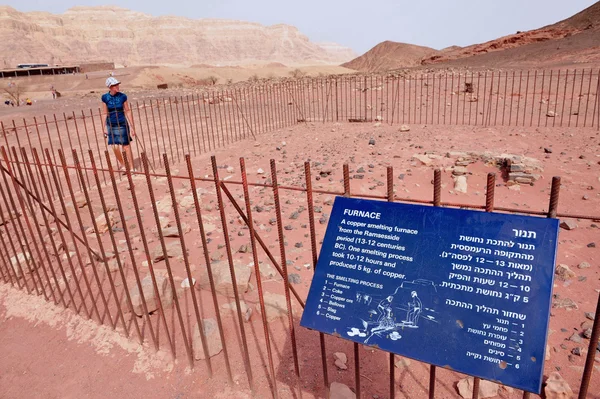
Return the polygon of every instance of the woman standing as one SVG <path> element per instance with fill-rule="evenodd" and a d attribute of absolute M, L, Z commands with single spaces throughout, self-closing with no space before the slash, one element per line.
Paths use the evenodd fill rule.
<path fill-rule="evenodd" d="M 112 146 L 119 165 L 119 170 L 124 171 L 126 166 L 121 152 L 125 152 L 127 162 L 131 171 L 136 171 L 133 167 L 133 158 L 130 143 L 135 134 L 132 111 L 127 100 L 127 95 L 120 91 L 120 82 L 115 78 L 111 76 L 106 81 L 106 85 L 110 91 L 102 95 L 101 121 L 105 121 L 105 127 L 104 134 L 108 139 L 108 145 Z"/>

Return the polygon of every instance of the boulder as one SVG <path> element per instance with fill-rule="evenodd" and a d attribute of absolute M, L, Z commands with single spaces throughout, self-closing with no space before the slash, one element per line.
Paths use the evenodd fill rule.
<path fill-rule="evenodd" d="M 431 165 L 432 161 L 431 158 L 426 155 L 420 154 L 414 154 L 412 157 L 413 160 L 416 160 L 420 162 L 424 165 L 427 166 Z"/>
<path fill-rule="evenodd" d="M 155 274 L 160 298 L 163 308 L 171 306 L 173 299 L 173 292 L 166 271 L 155 270 Z M 141 282 L 143 295 L 146 302 L 148 313 L 152 313 L 158 309 L 159 305 L 153 285 L 151 275 L 147 275 Z M 141 316 L 143 315 L 143 305 L 137 283 L 133 283 L 131 286 L 130 295 L 134 311 L 136 315 Z"/>
<path fill-rule="evenodd" d="M 183 251 L 181 245 L 179 241 L 176 241 L 166 245 L 166 256 L 164 253 L 160 244 L 153 250 L 152 254 L 153 264 L 164 260 L 166 257 L 171 258 L 183 257 Z"/>
<path fill-rule="evenodd" d="M 483 399 L 486 398 L 490 398 L 494 397 L 498 395 L 499 385 L 493 382 L 485 380 L 480 380 L 479 391 L 479 398 Z M 466 399 L 470 399 L 473 397 L 473 393 L 474 377 L 468 377 L 462 379 L 458 382 L 457 387 L 460 396 Z"/>
<path fill-rule="evenodd" d="M 454 190 L 457 192 L 462 193 L 467 193 L 468 189 L 467 180 L 466 176 L 457 176 L 455 180 Z"/>
<path fill-rule="evenodd" d="M 407 125 L 401 125 L 401 127 L 399 129 L 400 132 L 406 132 L 410 131 L 410 127 Z"/>
<path fill-rule="evenodd" d="M 572 230 L 578 227 L 577 223 L 573 220 L 567 219 L 565 220 L 561 220 L 560 225 L 560 227 L 566 230 Z"/>
<path fill-rule="evenodd" d="M 330 385 L 329 395 L 329 399 L 356 399 L 356 395 L 347 385 L 340 383 L 336 382 L 332 382 Z"/>
<path fill-rule="evenodd" d="M 205 336 L 208 350 L 208 356 L 212 357 L 220 353 L 223 348 L 220 336 L 218 329 L 218 325 L 215 320 L 216 319 L 202 319 L 203 332 Z M 193 344 L 194 356 L 196 360 L 203 360 L 207 358 L 203 347 L 199 328 L 198 324 L 195 325 L 193 337 Z"/>
<path fill-rule="evenodd" d="M 108 220 L 105 216 L 104 213 L 100 214 L 95 220 L 96 224 L 97 224 L 98 232 L 99 234 L 103 234 L 107 232 L 112 226 L 114 224 L 114 220 L 112 212 L 108 212 L 107 214 L 108 216 Z"/>
<path fill-rule="evenodd" d="M 279 318 L 283 318 L 287 317 L 287 308 L 285 296 L 283 295 L 266 292 L 264 298 L 267 321 L 271 322 Z M 293 307 L 292 305 L 292 310 L 295 314 Z"/>
<path fill-rule="evenodd" d="M 573 398 L 574 395 L 572 390 L 566 381 L 562 377 L 557 371 L 552 372 L 546 381 L 546 385 L 544 389 L 545 397 L 547 399 L 568 399 Z"/>
<path fill-rule="evenodd" d="M 555 269 L 555 273 L 560 279 L 564 281 L 574 277 L 577 275 L 569 268 L 569 266 L 562 264 L 558 264 Z"/>
<path fill-rule="evenodd" d="M 19 268 L 19 264 L 25 274 L 28 270 L 26 262 L 31 260 L 31 255 L 27 252 L 24 253 L 20 253 L 10 258 L 11 265 L 14 272 L 17 278 L 21 278 L 21 273 Z M 31 267 L 33 268 L 33 263 L 31 263 Z"/>
<path fill-rule="evenodd" d="M 233 297 L 233 285 L 230 273 L 229 264 L 227 260 L 219 260 L 211 263 L 211 268 L 213 275 L 216 291 L 221 294 L 226 296 Z M 246 265 L 234 259 L 234 267 L 237 289 L 241 293 L 247 292 L 250 286 L 249 283 L 252 269 Z M 210 289 L 207 269 L 203 268 L 200 272 L 198 278 L 199 284 L 195 285 L 199 288 L 205 288 Z"/>
<path fill-rule="evenodd" d="M 334 359 L 334 363 L 337 368 L 341 370 L 347 370 L 347 357 L 345 353 L 341 352 L 335 352 L 333 355 Z"/>

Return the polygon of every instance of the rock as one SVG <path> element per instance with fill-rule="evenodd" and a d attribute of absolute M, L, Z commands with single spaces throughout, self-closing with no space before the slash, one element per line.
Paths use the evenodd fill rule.
<path fill-rule="evenodd" d="M 588 319 L 593 321 L 595 318 L 595 314 L 591 312 L 585 312 L 585 317 Z"/>
<path fill-rule="evenodd" d="M 583 340 L 581 336 L 577 333 L 573 333 L 569 339 L 571 341 L 577 343 L 581 343 Z"/>
<path fill-rule="evenodd" d="M 412 159 L 420 161 L 423 165 L 427 166 L 431 165 L 432 161 L 428 156 L 421 154 L 413 154 Z"/>
<path fill-rule="evenodd" d="M 238 253 L 246 253 L 250 252 L 250 246 L 246 244 L 242 244 L 238 250 Z"/>
<path fill-rule="evenodd" d="M 553 111 L 548 111 L 546 114 L 547 117 L 555 117 L 556 115 L 557 114 Z"/>
<path fill-rule="evenodd" d="M 240 310 L 241 312 L 245 322 L 249 322 L 253 312 L 253 309 L 247 305 L 247 304 L 244 300 L 240 300 Z M 237 312 L 237 307 L 235 302 L 233 302 L 226 304 L 222 305 L 222 308 L 232 310 L 230 311 Z"/>
<path fill-rule="evenodd" d="M 98 230 L 98 234 L 103 234 L 107 232 L 112 226 L 114 224 L 114 220 L 112 212 L 107 212 L 108 217 L 108 221 L 106 218 L 104 213 L 100 214 L 95 220 Z"/>
<path fill-rule="evenodd" d="M 457 192 L 462 193 L 467 193 L 468 188 L 467 185 L 467 178 L 464 176 L 458 176 L 455 180 L 454 190 Z"/>
<path fill-rule="evenodd" d="M 582 352 L 580 347 L 576 347 L 571 350 L 571 352 L 572 354 L 577 356 L 581 356 L 581 354 Z"/>
<path fill-rule="evenodd" d="M 408 358 L 400 357 L 398 361 L 395 362 L 395 367 L 398 368 L 402 369 L 403 368 L 407 368 L 409 367 L 411 363 L 409 359 Z"/>
<path fill-rule="evenodd" d="M 577 310 L 578 306 L 573 300 L 569 298 L 563 298 L 565 299 L 560 298 L 562 299 L 556 299 L 553 303 L 552 307 L 560 309 L 563 308 L 567 310 Z"/>
<path fill-rule="evenodd" d="M 573 397 L 573 392 L 568 384 L 557 371 L 552 372 L 546 381 L 546 385 L 544 389 L 545 397 L 547 399 L 569 399 Z"/>
<path fill-rule="evenodd" d="M 375 141 L 374 138 L 371 138 L 368 143 L 368 145 L 375 145 Z"/>
<path fill-rule="evenodd" d="M 333 355 L 334 359 L 334 363 L 337 368 L 341 370 L 347 370 L 347 357 L 345 353 L 341 352 L 335 352 Z"/>
<path fill-rule="evenodd" d="M 293 273 L 288 275 L 288 279 L 289 283 L 294 284 L 299 284 L 301 283 L 301 279 L 300 275 L 296 274 L 297 273 Z"/>
<path fill-rule="evenodd" d="M 544 150 L 544 152 L 548 154 L 552 153 L 552 149 L 545 147 Z"/>
<path fill-rule="evenodd" d="M 232 166 L 228 166 L 226 169 L 227 172 L 231 174 L 234 172 L 234 168 Z"/>
<path fill-rule="evenodd" d="M 479 387 L 479 398 L 489 398 L 494 397 L 498 395 L 499 385 L 490 381 L 485 380 L 481 380 Z M 468 399 L 472 398 L 474 379 L 473 377 L 467 377 L 460 380 L 457 385 L 457 389 L 461 397 Z"/>
<path fill-rule="evenodd" d="M 260 167 L 257 171 L 257 174 L 263 174 L 265 173 L 263 169 L 261 168 Z"/>
<path fill-rule="evenodd" d="M 166 256 L 163 252 L 161 244 L 155 248 L 152 253 L 153 264 L 159 262 L 163 260 L 167 257 L 172 258 L 182 257 L 183 253 L 181 245 L 179 241 L 177 241 L 166 245 Z"/>
<path fill-rule="evenodd" d="M 29 270 L 26 263 L 32 259 L 30 253 L 26 252 L 24 253 L 20 253 L 15 256 L 11 257 L 10 260 L 12 267 L 13 271 L 17 278 L 21 278 L 21 274 L 19 268 L 19 264 L 24 274 Z M 33 269 L 33 263 L 31 263 L 32 267 Z"/>
<path fill-rule="evenodd" d="M 222 252 L 217 250 L 217 251 L 212 252 L 210 257 L 212 261 L 220 261 L 223 257 L 223 256 Z"/>
<path fill-rule="evenodd" d="M 161 271 L 155 270 L 155 275 L 158 291 L 163 308 L 169 307 L 172 303 L 173 297 L 173 291 L 165 271 Z M 141 282 L 142 289 L 148 312 L 149 313 L 156 311 L 159 307 L 159 303 L 154 289 L 151 275 L 147 275 Z M 137 284 L 133 284 L 130 293 L 131 300 L 135 314 L 139 316 L 143 316 L 143 305 L 140 293 Z"/>
<path fill-rule="evenodd" d="M 568 219 L 566 220 L 562 220 L 560 223 L 560 227 L 566 230 L 572 230 L 578 227 L 577 223 L 573 220 Z"/>
<path fill-rule="evenodd" d="M 410 127 L 407 125 L 401 125 L 401 127 L 399 129 L 400 132 L 406 132 L 410 131 Z"/>
<path fill-rule="evenodd" d="M 267 320 L 269 323 L 279 318 L 287 317 L 287 308 L 285 296 L 283 295 L 267 292 L 264 296 L 265 307 Z M 292 307 L 293 312 L 295 313 L 293 309 Z"/>
<path fill-rule="evenodd" d="M 184 288 L 190 288 L 189 278 L 185 278 L 181 283 L 181 287 Z M 192 286 L 195 285 L 196 281 L 196 279 L 192 277 Z"/>
<path fill-rule="evenodd" d="M 587 262 L 581 262 L 578 266 L 579 269 L 585 269 L 590 268 L 590 264 Z"/>
<path fill-rule="evenodd" d="M 221 352 L 223 348 L 217 324 L 215 320 L 211 318 L 212 319 L 202 319 L 202 326 L 204 335 L 205 335 L 207 347 L 209 357 L 213 357 Z M 206 357 L 202 343 L 199 327 L 197 323 L 194 329 L 193 344 L 194 356 L 196 360 L 204 360 Z"/>
<path fill-rule="evenodd" d="M 356 399 L 356 395 L 349 387 L 344 384 L 336 382 L 332 382 L 330 385 L 329 394 L 329 399 Z"/>
<path fill-rule="evenodd" d="M 182 198 L 179 202 L 179 204 L 182 208 L 187 210 L 188 209 L 195 206 L 193 198 L 194 197 L 190 195 Z"/>
<path fill-rule="evenodd" d="M 259 268 L 261 276 L 265 278 L 274 278 L 277 274 L 276 270 L 268 263 L 259 263 Z"/>
<path fill-rule="evenodd" d="M 160 200 L 156 202 L 157 211 L 160 213 L 169 214 L 172 210 L 172 206 L 170 196 L 166 196 Z"/>
<path fill-rule="evenodd" d="M 560 279 L 564 281 L 569 279 L 575 277 L 576 275 L 568 266 L 563 264 L 560 264 L 556 266 L 555 273 Z"/>
<path fill-rule="evenodd" d="M 462 166 L 456 166 L 452 172 L 452 174 L 455 176 L 461 176 L 467 174 L 467 168 Z"/>
<path fill-rule="evenodd" d="M 296 212 L 294 212 L 290 215 L 290 219 L 294 220 L 297 219 L 298 219 L 299 215 L 299 213 L 295 211 Z"/>
<path fill-rule="evenodd" d="M 228 261 L 217 261 L 210 264 L 214 280 L 216 292 L 226 296 L 233 296 L 233 286 Z M 249 287 L 249 282 L 252 270 L 250 267 L 236 260 L 234 262 L 234 269 L 238 291 L 243 293 L 248 291 Z M 196 286 L 197 290 L 203 287 L 209 287 L 209 282 L 207 270 L 208 269 L 202 268 L 197 277 L 199 282 Z"/>
<path fill-rule="evenodd" d="M 593 242 L 589 243 L 587 245 L 588 248 L 595 248 L 596 246 L 597 245 Z"/>

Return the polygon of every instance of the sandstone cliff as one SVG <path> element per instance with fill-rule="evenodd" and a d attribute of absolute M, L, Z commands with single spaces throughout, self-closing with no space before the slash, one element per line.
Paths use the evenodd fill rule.
<path fill-rule="evenodd" d="M 352 50 L 333 43 L 313 43 L 295 27 L 283 24 L 268 26 L 243 21 L 208 19 L 195 20 L 183 17 L 167 16 L 157 17 L 113 6 L 93 7 L 74 7 L 60 15 L 43 12 L 20 12 L 8 6 L 0 6 L 0 52 L 3 63 L 0 67 L 13 67 L 19 63 L 37 62 L 65 64 L 99 60 L 106 60 L 125 65 L 189 65 L 202 63 L 217 65 L 234 65 L 267 62 L 279 62 L 290 65 L 299 64 L 340 64 L 356 56 Z"/>

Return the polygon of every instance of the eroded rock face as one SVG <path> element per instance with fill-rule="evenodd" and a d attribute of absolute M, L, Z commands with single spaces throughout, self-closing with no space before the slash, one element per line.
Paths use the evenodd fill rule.
<path fill-rule="evenodd" d="M 333 43 L 314 44 L 295 27 L 282 24 L 267 26 L 243 21 L 208 19 L 195 20 L 183 17 L 167 16 L 158 17 L 113 6 L 91 7 L 74 7 L 61 14 L 55 14 L 34 12 L 26 13 L 5 6 L 0 8 L 0 48 L 8 65 L 16 64 L 30 58 L 35 53 L 37 61 L 65 64 L 105 59 L 108 53 L 115 55 L 114 63 L 130 65 L 218 63 L 222 65 L 264 61 L 288 63 L 318 63 L 339 64 L 357 56 L 352 50 Z"/>

